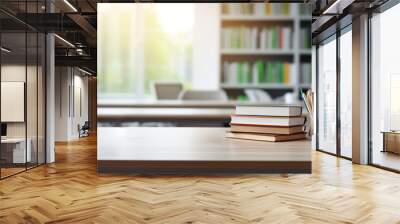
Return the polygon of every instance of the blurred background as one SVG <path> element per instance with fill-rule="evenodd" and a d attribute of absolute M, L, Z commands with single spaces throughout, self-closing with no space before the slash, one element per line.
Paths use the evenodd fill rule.
<path fill-rule="evenodd" d="M 98 4 L 98 58 L 97 62 L 98 84 L 98 113 L 100 125 L 109 126 L 154 126 L 227 126 L 232 113 L 236 105 L 301 104 L 301 92 L 311 88 L 311 5 L 292 3 L 209 3 L 205 4 L 185 3 L 162 4 L 158 3 L 140 4 L 105 4 Z"/>
<path fill-rule="evenodd" d="M 99 102 L 104 104 L 108 100 L 158 99 L 154 88 L 157 83 L 178 83 L 182 85 L 182 90 L 221 90 L 226 92 L 229 100 L 257 101 L 252 95 L 263 92 L 274 100 L 289 92 L 297 95 L 286 101 L 295 101 L 299 99 L 299 90 L 311 87 L 311 5 L 305 4 L 275 3 L 253 3 L 167 4 L 99 4 L 98 31 L 98 58 Z M 269 97 L 264 97 L 264 101 L 268 101 Z"/>

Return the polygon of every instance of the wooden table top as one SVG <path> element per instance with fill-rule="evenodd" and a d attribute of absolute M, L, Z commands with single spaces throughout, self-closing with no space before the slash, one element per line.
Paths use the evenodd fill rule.
<path fill-rule="evenodd" d="M 282 142 L 271 142 L 231 139 L 224 137 L 229 128 L 212 128 L 154 127 L 99 127 L 97 132 L 98 136 L 98 147 L 97 160 L 131 160 L 172 161 L 178 160 L 189 161 L 307 161 L 311 161 L 311 145 L 309 140 Z"/>
<path fill-rule="evenodd" d="M 106 100 L 102 99 L 104 100 L 99 100 L 98 105 L 99 108 L 110 107 L 122 107 L 145 108 L 234 108 L 238 105 L 256 106 L 287 105 L 280 102 L 275 102 L 267 103 L 259 102 L 237 101 L 233 100 L 223 101 L 196 100 Z M 294 105 L 300 106 L 303 104 L 299 103 L 300 104 L 289 104 Z"/>

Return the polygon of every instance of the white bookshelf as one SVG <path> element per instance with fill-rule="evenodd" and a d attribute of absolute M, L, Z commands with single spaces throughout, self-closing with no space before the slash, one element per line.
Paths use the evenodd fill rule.
<path fill-rule="evenodd" d="M 281 56 L 289 55 L 289 56 L 294 54 L 295 52 L 292 50 L 285 50 L 267 49 L 263 50 L 257 49 L 221 49 L 221 54 L 226 55 L 283 55 Z"/>
<path fill-rule="evenodd" d="M 272 21 L 270 22 L 279 21 L 291 21 L 295 19 L 297 18 L 294 16 L 290 16 L 282 15 L 284 16 L 276 15 L 267 16 L 253 15 L 221 15 L 221 20 L 224 21 Z"/>
<path fill-rule="evenodd" d="M 301 83 L 298 85 L 302 88 L 311 88 L 311 83 Z"/>
<path fill-rule="evenodd" d="M 312 53 L 311 49 L 299 49 L 299 54 L 304 55 L 311 55 Z"/>
<path fill-rule="evenodd" d="M 262 89 L 267 91 L 270 90 L 280 90 L 288 92 L 297 92 L 301 89 L 310 88 L 312 83 L 300 83 L 300 64 L 303 62 L 307 62 L 311 63 L 311 49 L 300 49 L 300 30 L 303 24 L 307 23 L 309 21 L 311 26 L 311 15 L 300 15 L 299 4 L 291 4 L 291 10 L 290 15 L 260 15 L 246 14 L 242 15 L 236 14 L 224 14 L 222 9 L 223 5 L 221 3 L 220 18 L 221 36 L 220 40 L 222 43 L 222 31 L 224 27 L 238 26 L 239 27 L 247 27 L 260 26 L 261 23 L 279 25 L 292 27 L 292 49 L 249 49 L 235 48 L 231 49 L 227 48 L 223 48 L 221 43 L 220 56 L 220 87 L 228 92 L 249 89 Z M 281 57 L 283 61 L 287 61 L 292 63 L 294 73 L 290 76 L 290 83 L 254 83 L 254 79 L 252 83 L 227 83 L 224 79 L 224 61 L 235 61 L 233 60 L 251 61 L 256 59 L 265 60 L 265 58 L 275 57 Z"/>
<path fill-rule="evenodd" d="M 237 84 L 221 83 L 221 87 L 225 89 L 252 89 L 256 88 L 267 89 L 293 89 L 294 87 L 295 86 L 290 84 L 272 83 L 254 84 L 253 83 L 245 84 Z"/>

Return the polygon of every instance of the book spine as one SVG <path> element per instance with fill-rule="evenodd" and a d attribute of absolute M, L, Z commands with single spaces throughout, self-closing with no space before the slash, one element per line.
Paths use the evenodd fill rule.
<path fill-rule="evenodd" d="M 237 82 L 240 84 L 244 83 L 243 82 L 242 77 L 242 73 L 241 69 L 242 71 L 242 66 L 240 62 L 238 62 L 237 65 L 237 74 L 236 72 Z"/>

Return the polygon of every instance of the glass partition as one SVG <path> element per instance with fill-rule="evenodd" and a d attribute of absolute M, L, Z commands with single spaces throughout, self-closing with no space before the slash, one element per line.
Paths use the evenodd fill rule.
<path fill-rule="evenodd" d="M 337 131 L 336 118 L 336 96 L 337 98 L 336 83 L 337 72 L 336 69 L 336 36 L 333 36 L 319 45 L 318 52 L 318 77 L 317 98 L 318 96 L 317 105 L 318 120 L 317 133 L 317 148 L 322 151 L 336 154 L 336 136 Z"/>
<path fill-rule="evenodd" d="M 341 155 L 348 158 L 352 158 L 352 34 L 351 25 L 342 31 L 340 38 L 340 102 L 340 151 Z"/>
<path fill-rule="evenodd" d="M 37 79 L 37 88 L 38 92 L 37 101 L 38 105 L 37 106 L 37 127 L 38 131 L 37 136 L 37 161 L 39 165 L 45 163 L 46 155 L 45 146 L 46 148 L 45 139 L 46 110 L 45 105 L 46 93 L 46 89 L 45 91 L 46 85 L 45 83 L 46 79 L 45 73 L 46 59 L 46 41 L 45 34 L 41 33 L 38 33 L 38 59 L 37 70 L 38 74 Z"/>
<path fill-rule="evenodd" d="M 398 21 L 400 21 L 400 5 L 397 5 L 379 14 L 374 15 L 371 20 L 371 42 L 371 56 L 372 64 L 371 78 L 370 119 L 371 123 L 370 127 L 371 147 L 370 155 L 372 164 L 400 171 L 400 102 L 399 98 L 400 94 L 400 64 L 398 59 L 398 55 L 400 51 L 400 45 L 398 40 L 400 39 L 400 32 L 393 27 L 398 27 Z"/>
<path fill-rule="evenodd" d="M 27 70 L 26 61 L 27 57 L 26 46 L 26 34 L 23 30 L 22 32 L 2 32 L 1 37 L 1 108 L 0 106 L 1 114 L 2 133 L 1 146 L 1 162 L 2 160 L 1 172 L 2 178 L 26 170 L 26 162 L 31 162 L 30 141 L 27 141 L 26 107 L 25 104 L 27 84 L 26 86 Z"/>
<path fill-rule="evenodd" d="M 37 139 L 38 125 L 38 119 L 37 121 L 38 113 L 37 101 L 38 95 L 38 90 L 37 86 L 38 82 L 38 68 L 37 64 L 38 60 L 38 51 L 37 47 L 38 37 L 37 33 L 32 31 L 27 31 L 27 63 L 26 76 L 27 80 L 26 85 L 26 102 L 27 124 L 27 150 L 31 152 L 27 155 L 30 157 L 27 164 L 27 168 L 33 167 L 37 165 L 37 161 L 38 153 L 37 155 L 38 143 Z"/>
<path fill-rule="evenodd" d="M 11 16 L 0 12 L 0 39 L 1 55 L 0 59 L 1 103 L 0 107 L 1 133 L 0 156 L 0 179 L 4 178 L 37 166 L 37 165 L 45 163 L 45 67 L 46 54 L 45 49 L 46 40 L 44 34 L 32 27 L 17 20 Z M 18 4 L 17 12 L 22 13 L 26 12 L 33 13 L 43 12 L 44 1 L 34 1 L 30 2 L 20 1 Z M 6 5 L 6 2 L 1 2 L 0 7 Z"/>

